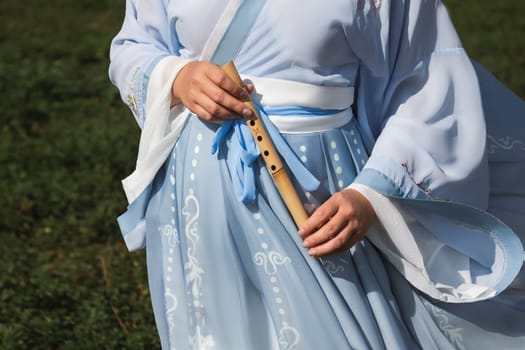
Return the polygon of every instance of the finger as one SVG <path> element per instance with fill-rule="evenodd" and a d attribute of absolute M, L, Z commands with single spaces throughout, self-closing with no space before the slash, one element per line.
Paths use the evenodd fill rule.
<path fill-rule="evenodd" d="M 201 119 L 212 122 L 214 119 L 212 115 L 205 109 L 201 106 L 197 104 L 187 108 Z"/>
<path fill-rule="evenodd" d="M 221 107 L 226 110 L 233 112 L 232 115 L 247 117 L 250 117 L 253 113 L 249 107 L 243 102 L 233 96 L 229 93 L 218 86 L 212 83 L 206 84 L 202 87 L 202 92 L 206 95 L 217 105 Z"/>
<path fill-rule="evenodd" d="M 345 251 L 349 249 L 358 241 L 359 241 L 359 237 L 355 237 L 354 231 L 349 227 L 347 227 L 342 231 L 335 237 L 324 243 L 309 250 L 308 253 L 311 256 L 318 258 L 338 253 Z"/>
<path fill-rule="evenodd" d="M 203 115 L 196 114 L 203 119 L 210 121 L 216 121 L 228 119 L 235 119 L 239 117 L 236 113 L 218 104 L 213 100 L 206 95 L 204 94 L 200 96 L 196 105 L 200 106 L 204 111 Z"/>
<path fill-rule="evenodd" d="M 246 83 L 244 86 L 245 90 L 250 94 L 255 91 L 255 88 L 253 84 L 251 83 Z"/>
<path fill-rule="evenodd" d="M 207 71 L 207 76 L 214 85 L 219 87 L 226 92 L 236 99 L 244 101 L 248 99 L 248 93 L 243 87 L 243 85 L 236 83 L 233 79 L 228 76 L 224 70 L 219 67 L 214 65 Z"/>
<path fill-rule="evenodd" d="M 341 215 L 334 216 L 317 230 L 306 238 L 303 243 L 304 247 L 309 248 L 313 248 L 322 244 L 338 236 L 341 231 L 346 227 L 348 223 L 348 219 Z"/>
<path fill-rule="evenodd" d="M 336 212 L 337 211 L 337 207 L 333 200 L 329 199 L 318 208 L 314 212 L 303 224 L 298 232 L 299 235 L 304 239 L 315 232 L 329 221 Z"/>
<path fill-rule="evenodd" d="M 331 255 L 343 252 L 348 250 L 363 239 L 366 235 L 366 231 L 359 229 L 357 223 L 353 222 L 342 230 L 338 236 L 327 242 L 323 244 L 313 248 L 308 251 L 309 255 L 319 258 L 324 256 Z"/>

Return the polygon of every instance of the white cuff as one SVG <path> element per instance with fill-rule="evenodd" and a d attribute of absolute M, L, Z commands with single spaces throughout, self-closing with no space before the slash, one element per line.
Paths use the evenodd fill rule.
<path fill-rule="evenodd" d="M 495 295 L 496 291 L 488 286 L 477 284 L 472 281 L 471 272 L 470 258 L 449 247 L 442 242 L 416 219 L 404 208 L 393 200 L 381 194 L 362 184 L 353 184 L 348 187 L 358 191 L 368 199 L 375 211 L 379 222 L 373 225 L 366 236 L 385 256 L 402 275 L 416 288 L 434 298 L 442 301 L 455 303 L 470 302 L 487 299 Z"/>
<path fill-rule="evenodd" d="M 173 146 L 178 138 L 188 116 L 183 105 L 178 105 L 170 109 L 173 82 L 180 71 L 190 60 L 175 56 L 167 56 L 159 61 L 151 73 L 146 100 L 146 118 L 140 141 L 136 168 L 134 172 L 122 181 L 125 193 L 130 203 L 136 199 L 153 179 L 158 170 L 169 155 Z"/>

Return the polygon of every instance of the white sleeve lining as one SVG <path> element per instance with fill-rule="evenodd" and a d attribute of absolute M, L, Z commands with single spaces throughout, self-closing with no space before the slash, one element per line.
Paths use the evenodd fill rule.
<path fill-rule="evenodd" d="M 362 184 L 353 184 L 348 187 L 359 192 L 367 198 L 373 207 L 378 218 L 378 222 L 372 226 L 368 233 L 367 237 L 386 257 L 401 274 L 416 288 L 434 298 L 442 301 L 455 303 L 462 302 L 472 302 L 489 298 L 495 295 L 496 291 L 488 286 L 474 283 L 471 278 L 470 263 L 469 257 L 464 255 L 442 243 L 427 229 L 422 225 L 404 208 L 393 200 L 381 194 Z"/>

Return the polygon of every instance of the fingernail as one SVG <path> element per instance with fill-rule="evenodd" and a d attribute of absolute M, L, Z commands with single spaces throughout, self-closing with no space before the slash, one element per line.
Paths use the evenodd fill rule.
<path fill-rule="evenodd" d="M 245 117 L 251 117 L 253 113 L 251 109 L 247 108 L 246 108 L 242 110 L 242 115 Z"/>
<path fill-rule="evenodd" d="M 240 94 L 239 95 L 240 98 L 243 99 L 248 99 L 249 95 L 248 94 L 245 90 L 241 90 Z"/>
<path fill-rule="evenodd" d="M 303 230 L 305 229 L 301 229 L 298 231 L 298 235 L 302 237 L 303 237 L 305 231 Z"/>
<path fill-rule="evenodd" d="M 309 255 L 315 257 L 316 255 L 316 250 L 314 249 L 310 249 L 308 252 Z"/>
<path fill-rule="evenodd" d="M 310 248 L 311 244 L 309 241 L 305 241 L 304 240 L 303 245 L 305 248 Z"/>

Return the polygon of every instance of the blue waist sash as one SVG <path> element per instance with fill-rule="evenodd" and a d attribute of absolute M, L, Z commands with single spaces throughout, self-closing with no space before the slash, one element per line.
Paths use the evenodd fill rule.
<path fill-rule="evenodd" d="M 233 185 L 237 199 L 246 202 L 253 201 L 256 195 L 254 170 L 253 166 L 260 153 L 255 141 L 244 119 L 227 120 L 218 128 L 212 147 L 212 154 L 216 153 L 221 145 L 231 134 L 228 152 L 226 159 L 232 172 Z M 275 147 L 297 181 L 305 191 L 315 191 L 319 186 L 319 181 L 304 165 L 288 145 L 277 128 L 269 119 L 269 115 L 294 117 L 292 116 L 326 116 L 341 112 L 340 110 L 330 110 L 291 106 L 287 107 L 270 107 L 264 108 L 259 105 L 255 105 Z"/>

